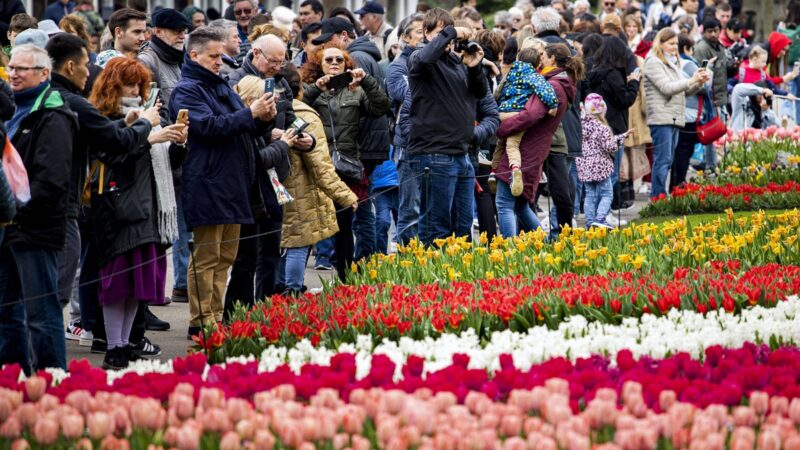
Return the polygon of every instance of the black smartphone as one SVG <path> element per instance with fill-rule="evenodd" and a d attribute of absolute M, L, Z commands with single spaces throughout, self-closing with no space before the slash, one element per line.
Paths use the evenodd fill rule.
<path fill-rule="evenodd" d="M 705 59 L 701 62 L 701 67 L 702 69 L 706 69 L 709 63 L 709 60 Z"/>
<path fill-rule="evenodd" d="M 303 120 L 299 117 L 296 117 L 294 121 L 292 123 L 290 127 L 291 128 L 296 130 L 296 135 L 301 137 L 301 133 L 306 129 L 309 124 Z"/>
<path fill-rule="evenodd" d="M 353 80 L 352 74 L 348 72 L 344 72 L 331 78 L 326 85 L 327 88 L 331 90 L 336 90 L 348 87 Z"/>

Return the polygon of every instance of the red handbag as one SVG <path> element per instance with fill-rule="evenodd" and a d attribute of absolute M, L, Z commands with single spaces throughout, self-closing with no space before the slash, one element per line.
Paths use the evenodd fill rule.
<path fill-rule="evenodd" d="M 711 144 L 726 134 L 726 126 L 719 116 L 714 117 L 702 124 L 700 122 L 702 116 L 703 106 L 703 100 L 701 97 L 698 101 L 698 111 L 696 123 L 696 130 L 698 141 L 702 144 L 706 145 Z"/>

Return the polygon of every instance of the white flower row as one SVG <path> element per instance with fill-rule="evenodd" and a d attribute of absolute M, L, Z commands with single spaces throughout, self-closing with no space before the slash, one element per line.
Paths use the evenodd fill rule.
<path fill-rule="evenodd" d="M 356 344 L 341 344 L 338 349 L 316 348 L 306 339 L 291 348 L 272 346 L 264 350 L 259 359 L 259 371 L 274 371 L 279 365 L 288 364 L 297 374 L 304 364 L 311 363 L 327 366 L 336 353 L 351 353 L 356 355 L 357 377 L 362 379 L 370 372 L 372 354 L 386 354 L 396 365 L 395 380 L 402 380 L 402 367 L 409 356 L 415 355 L 425 359 L 424 373 L 435 371 L 450 366 L 454 354 L 467 354 L 470 358 L 470 368 L 495 371 L 500 368 L 499 355 L 512 354 L 516 368 L 523 370 L 554 357 L 565 357 L 572 360 L 597 354 L 606 355 L 613 359 L 618 351 L 628 349 L 637 357 L 646 355 L 656 358 L 662 358 L 677 352 L 687 352 L 695 358 L 702 358 L 705 348 L 715 345 L 726 347 L 738 347 L 747 342 L 768 342 L 770 338 L 780 339 L 785 343 L 800 343 L 800 330 L 795 319 L 800 317 L 800 298 L 795 295 L 771 308 L 753 307 L 735 315 L 719 310 L 703 315 L 695 312 L 672 310 L 665 316 L 645 315 L 641 319 L 627 318 L 618 326 L 589 321 L 581 316 L 574 316 L 554 330 L 539 325 L 523 333 L 508 331 L 494 332 L 489 342 L 484 345 L 472 329 L 459 335 L 451 334 L 419 340 L 404 337 L 397 341 L 384 340 L 373 349 L 372 338 L 366 334 L 358 337 Z M 109 372 L 109 382 L 129 372 L 146 373 L 153 372 L 172 373 L 172 361 L 143 360 L 134 363 L 126 370 Z M 255 361 L 253 356 L 228 359 L 227 363 Z M 59 381 L 69 374 L 55 369 L 54 378 Z"/>

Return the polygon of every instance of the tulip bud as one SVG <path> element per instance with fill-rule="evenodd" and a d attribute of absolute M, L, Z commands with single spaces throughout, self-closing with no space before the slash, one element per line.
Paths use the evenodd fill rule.
<path fill-rule="evenodd" d="M 105 412 L 100 411 L 89 414 L 87 422 L 89 434 L 92 439 L 99 440 L 112 433 L 114 428 L 114 424 L 110 415 Z"/>
<path fill-rule="evenodd" d="M 19 420 L 15 416 L 7 417 L 7 420 L 0 425 L 0 437 L 9 440 L 16 438 L 20 436 L 22 431 L 22 427 Z"/>
<path fill-rule="evenodd" d="M 85 427 L 84 419 L 82 415 L 75 414 L 62 415 L 60 420 L 62 432 L 65 438 L 70 439 L 76 439 L 83 435 Z"/>
<path fill-rule="evenodd" d="M 93 450 L 93 446 L 92 441 L 88 438 L 84 437 L 77 441 L 75 445 L 74 450 Z"/>
<path fill-rule="evenodd" d="M 256 450 L 273 450 L 276 442 L 275 438 L 269 431 L 262 429 L 255 431 L 255 435 L 254 444 Z"/>
<path fill-rule="evenodd" d="M 200 443 L 200 432 L 194 427 L 184 425 L 184 426 L 179 429 L 177 435 L 177 446 L 179 450 L 195 450 L 199 449 Z"/>
<path fill-rule="evenodd" d="M 32 448 L 31 447 L 27 440 L 26 440 L 22 438 L 15 440 L 11 445 L 11 450 L 29 450 Z"/>
<path fill-rule="evenodd" d="M 675 403 L 677 399 L 677 395 L 676 395 L 675 391 L 669 390 L 663 390 L 659 395 L 659 406 L 662 412 L 668 411 Z"/>
<path fill-rule="evenodd" d="M 32 402 L 36 402 L 44 395 L 47 385 L 47 381 L 42 377 L 35 375 L 25 380 L 25 384 L 26 392 L 28 399 Z"/>
<path fill-rule="evenodd" d="M 761 416 L 765 415 L 769 407 L 769 395 L 765 392 L 757 391 L 753 391 L 750 396 L 749 401 L 750 405 L 753 409 L 756 415 Z"/>
<path fill-rule="evenodd" d="M 37 420 L 33 428 L 33 435 L 37 443 L 47 445 L 54 443 L 59 438 L 59 423 L 52 419 L 46 417 L 42 417 Z"/>
<path fill-rule="evenodd" d="M 219 446 L 220 450 L 239 450 L 241 446 L 241 442 L 238 434 L 232 431 L 228 431 L 221 438 Z"/>

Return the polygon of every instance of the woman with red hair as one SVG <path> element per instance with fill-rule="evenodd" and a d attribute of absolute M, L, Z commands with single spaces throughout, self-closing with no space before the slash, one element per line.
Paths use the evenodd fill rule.
<path fill-rule="evenodd" d="M 362 69 L 356 67 L 348 52 L 331 42 L 319 48 L 310 56 L 301 73 L 304 89 L 303 102 L 310 106 L 319 114 L 322 121 L 332 158 L 338 175 L 361 200 L 368 198 L 368 184 L 363 169 L 357 175 L 351 170 L 346 170 L 348 160 L 360 166 L 358 146 L 359 124 L 362 117 L 379 117 L 387 113 L 390 107 L 390 101 L 387 95 L 376 80 Z M 343 205 L 336 205 L 339 232 L 334 236 L 337 259 L 337 271 L 341 280 L 345 281 L 345 271 L 353 260 L 354 246 L 352 227 L 355 204 L 352 210 Z M 343 86 L 336 84 L 337 76 L 343 76 L 348 72 L 352 79 L 350 83 Z"/>
<path fill-rule="evenodd" d="M 177 124 L 163 128 L 155 127 L 148 138 L 123 152 L 101 153 L 99 158 L 102 163 L 93 182 L 91 202 L 98 252 L 100 282 L 98 296 L 103 311 L 107 341 L 107 351 L 103 364 L 104 368 L 118 369 L 127 367 L 129 361 L 139 356 L 129 344 L 130 334 L 140 303 L 163 304 L 167 265 L 165 252 L 177 235 L 177 211 L 171 169 L 179 165 L 184 155 L 188 129 L 187 125 Z M 101 113 L 112 119 L 136 119 L 149 93 L 150 73 L 146 67 L 135 59 L 115 58 L 108 62 L 96 83 L 90 99 Z"/>

